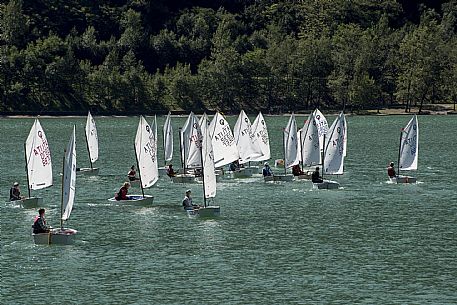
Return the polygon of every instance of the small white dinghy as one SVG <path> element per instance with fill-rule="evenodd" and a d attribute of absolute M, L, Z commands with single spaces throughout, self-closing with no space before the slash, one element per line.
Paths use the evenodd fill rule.
<path fill-rule="evenodd" d="M 98 160 L 99 150 L 98 140 L 98 136 L 95 122 L 89 110 L 86 122 L 85 131 L 86 141 L 88 153 L 90 164 L 90 168 L 77 168 L 77 172 L 81 174 L 92 175 L 99 175 L 99 168 L 94 168 L 93 163 Z"/>
<path fill-rule="evenodd" d="M 153 203 L 154 196 L 144 195 L 144 189 L 153 186 L 158 180 L 158 174 L 157 153 L 156 149 L 157 143 L 157 139 L 155 133 L 143 116 L 141 116 L 137 130 L 134 147 L 139 175 L 139 180 L 142 193 L 141 195 L 128 195 L 129 200 L 116 200 L 115 197 L 107 199 L 112 202 L 117 202 L 125 204 L 138 205 L 149 205 Z"/>
<path fill-rule="evenodd" d="M 74 243 L 75 238 L 77 231 L 70 228 L 64 228 L 63 223 L 69 219 L 73 206 L 74 202 L 76 182 L 76 165 L 75 134 L 76 126 L 74 126 L 70 140 L 64 152 L 63 164 L 62 187 L 61 215 L 60 220 L 60 228 L 51 229 L 49 233 L 44 233 L 32 234 L 35 244 L 52 244 L 69 245 Z"/>
<path fill-rule="evenodd" d="M 172 182 L 175 183 L 195 183 L 196 181 L 196 176 L 192 174 L 176 174 L 175 176 L 171 177 Z"/>
<path fill-rule="evenodd" d="M 294 176 L 296 180 L 312 180 L 312 170 L 304 170 L 303 165 L 309 168 L 318 164 L 321 164 L 321 159 L 320 142 L 318 125 L 315 116 L 316 110 L 310 114 L 308 118 L 305 122 L 303 128 L 299 131 L 300 145 L 299 154 L 302 165 L 303 175 Z"/>
<path fill-rule="evenodd" d="M 344 159 L 346 155 L 346 132 L 347 126 L 344 114 L 342 111 L 337 117 L 328 131 L 329 137 L 329 141 L 325 142 L 326 135 L 323 136 L 324 148 L 322 159 L 323 168 L 322 173 L 329 175 L 342 175 L 344 172 Z M 336 181 L 324 179 L 324 181 L 319 183 L 313 183 L 313 188 L 324 189 L 337 189 L 341 185 Z"/>
<path fill-rule="evenodd" d="M 417 179 L 416 177 L 400 175 L 400 170 L 417 170 L 418 166 L 418 154 L 419 132 L 417 117 L 415 114 L 410 120 L 406 126 L 406 127 L 401 130 L 400 135 L 399 151 L 398 160 L 398 172 L 396 177 L 389 178 L 392 183 L 416 183 Z"/>
<path fill-rule="evenodd" d="M 198 217 L 199 218 L 211 218 L 220 216 L 220 206 L 212 205 L 208 204 L 207 200 L 211 198 L 214 199 L 216 195 L 217 182 L 216 178 L 214 161 L 214 157 L 212 145 L 212 141 L 207 128 L 204 128 L 203 133 L 200 130 L 195 133 L 200 136 L 197 139 L 201 144 L 199 148 L 202 167 L 202 175 L 204 206 L 191 209 L 186 209 L 187 215 L 192 218 Z"/>
<path fill-rule="evenodd" d="M 289 182 L 294 180 L 294 176 L 292 175 L 275 175 L 271 176 L 265 176 L 264 178 L 264 182 Z"/>
<path fill-rule="evenodd" d="M 46 188 L 52 186 L 52 170 L 51 155 L 45 133 L 38 119 L 35 119 L 34 123 L 30 131 L 27 139 L 24 145 L 28 192 L 28 197 L 13 202 L 20 204 L 25 208 L 35 208 L 43 204 L 43 198 L 39 197 L 31 197 L 31 190 L 37 190 Z"/>
<path fill-rule="evenodd" d="M 254 173 L 254 168 L 240 168 L 234 171 L 227 171 L 227 175 L 231 178 L 236 179 L 243 178 L 247 178 L 252 177 L 252 176 Z"/>

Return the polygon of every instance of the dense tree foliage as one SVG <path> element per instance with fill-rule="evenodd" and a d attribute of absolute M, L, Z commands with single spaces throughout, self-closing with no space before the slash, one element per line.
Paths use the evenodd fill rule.
<path fill-rule="evenodd" d="M 299 111 L 318 107 L 342 110 L 377 109 L 388 106 L 399 106 L 409 111 L 410 107 L 436 103 L 454 103 L 457 99 L 457 0 L 442 1 L 372 0 L 298 0 L 288 1 L 266 0 L 163 0 L 153 1 L 131 0 L 88 1 L 66 0 L 7 0 L 0 3 L 0 112 L 84 112 L 90 109 L 99 113 L 138 113 L 174 110 L 194 111 L 213 110 L 236 112 L 241 109 L 271 112 Z"/>

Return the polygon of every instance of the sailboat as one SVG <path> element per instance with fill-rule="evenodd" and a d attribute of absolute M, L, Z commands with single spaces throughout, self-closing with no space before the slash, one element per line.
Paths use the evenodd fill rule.
<path fill-rule="evenodd" d="M 324 148 L 322 159 L 322 175 L 326 174 L 329 175 L 342 175 L 344 171 L 344 159 L 346 155 L 345 149 L 346 149 L 345 139 L 347 126 L 344 114 L 345 113 L 341 112 L 329 129 L 327 134 L 323 136 Z M 320 183 L 313 183 L 313 186 L 319 189 L 334 189 L 339 188 L 340 184 L 336 181 L 325 179 Z"/>
<path fill-rule="evenodd" d="M 217 182 L 215 171 L 214 158 L 211 136 L 208 128 L 200 129 L 200 125 L 196 127 L 195 135 L 196 143 L 200 143 L 198 152 L 201 160 L 202 170 L 203 194 L 204 205 L 199 207 L 198 209 L 190 209 L 186 211 L 190 217 L 198 217 L 203 218 L 220 216 L 220 206 L 212 205 L 208 203 L 209 199 L 215 198 L 216 194 Z"/>
<path fill-rule="evenodd" d="M 140 195 L 129 195 L 130 200 L 117 200 L 113 197 L 108 200 L 113 201 L 137 205 L 145 205 L 152 204 L 154 198 L 153 196 L 144 194 L 144 189 L 153 186 L 158 180 L 158 174 L 157 153 L 156 149 L 157 145 L 157 140 L 154 131 L 143 116 L 141 116 L 137 130 L 134 146 L 135 153 L 139 175 L 142 194 Z"/>
<path fill-rule="evenodd" d="M 24 148 L 26 168 L 28 192 L 28 197 L 15 201 L 18 203 L 27 208 L 31 208 L 39 206 L 43 204 L 43 198 L 39 197 L 31 197 L 31 190 L 37 190 L 46 188 L 52 186 L 52 170 L 51 155 L 46 136 L 38 119 L 35 119 L 34 123 L 24 144 Z"/>
<path fill-rule="evenodd" d="M 163 141 L 164 153 L 165 173 L 166 173 L 167 168 L 166 164 L 172 160 L 173 154 L 173 128 L 171 122 L 171 113 L 169 112 L 164 123 L 163 130 Z M 159 169 L 159 175 L 160 173 L 160 167 Z"/>
<path fill-rule="evenodd" d="M 235 140 L 239 153 L 239 164 L 242 165 L 262 156 L 262 152 L 257 139 L 253 133 L 251 123 L 248 117 L 242 109 L 235 124 L 233 133 Z M 253 172 L 252 168 L 245 167 L 241 167 L 234 171 L 229 171 L 231 178 L 243 178 L 252 176 Z"/>
<path fill-rule="evenodd" d="M 295 177 L 299 180 L 304 179 L 311 179 L 311 171 L 309 170 L 305 171 L 304 166 L 310 167 L 321 163 L 321 158 L 320 145 L 318 125 L 315 118 L 315 111 L 309 115 L 302 128 L 299 133 L 300 141 L 300 158 L 302 165 L 302 170 L 305 174 Z"/>
<path fill-rule="evenodd" d="M 284 163 L 284 174 L 263 177 L 265 182 L 274 181 L 292 181 L 295 177 L 291 174 L 287 174 L 287 169 L 299 163 L 299 156 L 298 152 L 299 146 L 298 141 L 297 128 L 295 116 L 292 112 L 287 125 L 283 132 L 283 141 Z"/>
<path fill-rule="evenodd" d="M 94 168 L 93 163 L 98 160 L 99 149 L 98 142 L 98 136 L 95 122 L 89 110 L 86 122 L 85 131 L 85 135 L 90 164 L 90 168 L 79 168 L 77 171 L 80 173 L 94 175 L 98 175 L 99 171 L 99 168 Z"/>
<path fill-rule="evenodd" d="M 188 172 L 188 169 L 193 168 L 197 168 L 201 166 L 200 161 L 197 154 L 197 147 L 195 142 L 196 130 L 200 130 L 199 125 L 199 120 L 192 111 L 188 117 L 183 127 L 184 128 L 180 128 L 180 144 L 181 160 L 182 168 L 181 172 L 172 178 L 173 183 L 195 183 L 195 174 Z"/>
<path fill-rule="evenodd" d="M 415 114 L 410 120 L 406 126 L 406 127 L 401 130 L 400 134 L 400 138 L 398 158 L 398 172 L 396 177 L 390 178 L 391 181 L 395 183 L 417 183 L 417 178 L 415 177 L 400 175 L 400 170 L 417 170 L 418 164 L 418 154 L 419 132 L 417 117 Z"/>
<path fill-rule="evenodd" d="M 63 164 L 62 187 L 60 222 L 60 228 L 53 228 L 47 233 L 32 234 L 35 244 L 60 244 L 64 245 L 73 244 L 77 231 L 70 228 L 64 228 L 64 222 L 69 219 L 73 206 L 75 197 L 76 183 L 76 143 L 75 138 L 76 126 L 74 126 L 70 139 L 64 152 Z"/>
<path fill-rule="evenodd" d="M 269 160 L 271 156 L 270 153 L 270 147 L 268 131 L 266 123 L 263 116 L 260 111 L 256 118 L 252 124 L 252 132 L 254 136 L 257 140 L 257 144 L 260 150 L 261 154 L 260 156 L 251 158 L 251 162 L 258 162 L 265 161 Z M 262 175 L 262 167 L 257 167 L 257 172 Z"/>
<path fill-rule="evenodd" d="M 220 168 L 230 163 L 235 161 L 239 159 L 239 154 L 234 137 L 229 124 L 226 120 L 223 115 L 217 112 L 212 119 L 208 128 L 209 136 L 211 137 L 211 141 L 214 155 L 214 162 L 216 168 Z"/>

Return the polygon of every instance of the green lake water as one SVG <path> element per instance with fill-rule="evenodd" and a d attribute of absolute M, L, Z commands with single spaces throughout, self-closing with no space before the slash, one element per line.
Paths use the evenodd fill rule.
<path fill-rule="evenodd" d="M 419 170 L 415 173 L 420 183 L 412 185 L 387 184 L 386 169 L 389 162 L 397 160 L 399 131 L 409 122 L 410 116 L 348 116 L 348 150 L 344 176 L 334 177 L 344 188 L 337 190 L 315 190 L 309 181 L 267 184 L 260 178 L 225 180 L 218 184 L 216 203 L 221 206 L 221 218 L 212 220 L 189 219 L 182 209 L 181 201 L 187 188 L 192 188 L 194 201 L 201 202 L 202 186 L 174 184 L 166 177 L 161 177 L 156 185 L 144 192 L 155 196 L 154 207 L 134 207 L 108 202 L 124 181 L 129 168 L 135 161 L 133 143 L 139 118 L 95 117 L 100 143 L 99 177 L 77 176 L 75 206 L 67 226 L 79 230 L 75 246 L 35 246 L 31 236 L 32 219 L 37 213 L 35 209 L 24 209 L 7 202 L 9 189 L 14 181 L 19 181 L 24 195 L 26 191 L 23 144 L 33 123 L 31 118 L 0 118 L 0 174 L 0 304 L 200 304 L 457 304 L 457 163 L 457 116 L 419 116 Z M 43 197 L 48 223 L 59 226 L 62 156 L 74 123 L 77 128 L 77 167 L 89 166 L 84 135 L 85 117 L 72 118 L 40 118 L 49 143 L 53 160 L 54 186 L 31 194 Z M 271 164 L 282 155 L 282 128 L 287 124 L 288 116 L 267 117 L 272 154 Z M 172 121 L 175 133 L 174 167 L 179 168 L 178 127 L 183 125 L 185 117 L 174 117 Z M 163 165 L 162 136 L 163 117 L 159 117 L 159 159 Z M 232 127 L 237 117 L 227 117 Z M 130 193 L 139 193 L 139 187 L 133 187 Z M 336 116 L 328 116 L 329 125 Z M 298 117 L 300 126 L 306 117 Z"/>

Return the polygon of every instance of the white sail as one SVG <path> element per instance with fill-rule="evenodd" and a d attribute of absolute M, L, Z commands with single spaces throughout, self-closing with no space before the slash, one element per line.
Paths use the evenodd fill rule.
<path fill-rule="evenodd" d="M 158 165 L 158 132 L 157 117 L 158 116 L 154 115 L 154 120 L 151 126 L 152 129 L 154 133 L 154 138 L 156 142 L 155 151 L 155 152 L 157 163 Z"/>
<path fill-rule="evenodd" d="M 85 131 L 88 150 L 91 163 L 92 163 L 98 160 L 99 151 L 98 138 L 96 126 L 95 121 L 92 116 L 90 112 L 88 112 L 88 116 L 87 117 Z"/>
<path fill-rule="evenodd" d="M 239 154 L 234 137 L 230 128 L 230 126 L 221 113 L 216 113 L 211 122 L 209 127 L 209 131 L 212 142 L 215 163 L 215 167 L 221 167 L 239 159 Z"/>
<path fill-rule="evenodd" d="M 169 112 L 166 118 L 163 129 L 164 145 L 164 155 L 165 161 L 169 161 L 172 160 L 173 154 L 173 130 L 171 122 L 171 116 L 170 112 Z"/>
<path fill-rule="evenodd" d="M 346 120 L 345 116 L 343 116 L 344 122 L 344 128 L 345 128 L 344 133 L 344 137 L 343 154 L 345 158 L 347 155 L 347 145 L 348 133 Z"/>
<path fill-rule="evenodd" d="M 329 128 L 328 123 L 324 115 L 316 108 L 313 114 L 316 121 L 317 126 L 320 140 L 320 149 L 323 150 L 323 145 L 324 143 L 323 138 L 328 132 Z"/>
<path fill-rule="evenodd" d="M 346 128 L 345 123 L 346 123 L 343 112 L 342 111 L 338 117 L 335 120 L 329 130 L 325 138 L 323 168 L 324 168 L 323 172 L 327 174 L 343 174 L 344 166 L 344 140 Z"/>
<path fill-rule="evenodd" d="M 71 136 L 66 148 L 63 169 L 63 184 L 62 189 L 63 193 L 62 198 L 62 212 L 61 220 L 67 220 L 70 216 L 73 206 L 75 194 L 76 176 L 76 142 L 75 138 L 76 126 L 74 126 Z"/>
<path fill-rule="evenodd" d="M 284 135 L 283 139 L 284 141 L 285 167 L 289 168 L 299 163 L 299 158 L 297 158 L 298 150 L 298 140 L 297 127 L 294 113 L 292 114 L 284 131 Z"/>
<path fill-rule="evenodd" d="M 214 160 L 214 155 L 212 146 L 212 142 L 209 131 L 209 128 L 205 128 L 205 132 L 203 133 L 202 152 L 203 165 L 204 185 L 204 192 L 205 198 L 214 198 L 216 195 L 216 180 Z"/>
<path fill-rule="evenodd" d="M 418 162 L 418 154 L 419 132 L 418 123 L 416 114 L 414 116 L 402 131 L 400 149 L 399 168 L 403 170 L 417 170 Z"/>
<path fill-rule="evenodd" d="M 157 150 L 157 140 L 154 131 L 143 116 L 141 115 L 135 139 L 135 151 L 137 159 L 142 188 L 146 188 L 150 187 L 156 183 L 158 179 L 158 168 L 156 152 Z"/>
<path fill-rule="evenodd" d="M 34 123 L 27 138 L 25 145 L 27 172 L 29 184 L 29 189 L 34 190 L 42 189 L 52 185 L 52 171 L 51 154 L 45 134 L 38 119 L 35 119 Z"/>
<path fill-rule="evenodd" d="M 301 131 L 300 137 L 301 145 L 301 160 L 304 165 L 309 166 L 321 163 L 321 159 L 320 144 L 318 130 L 316 121 L 314 118 L 314 113 L 311 113 L 305 123 Z"/>
<path fill-rule="evenodd" d="M 258 143 L 257 137 L 253 134 L 251 127 L 251 123 L 248 117 L 242 109 L 234 127 L 234 135 L 236 143 L 240 156 L 240 164 L 248 163 L 252 159 L 258 158 L 262 156 L 262 153 Z"/>
<path fill-rule="evenodd" d="M 258 157 L 251 158 L 251 161 L 260 161 L 269 160 L 271 156 L 270 155 L 270 148 L 269 137 L 266 123 L 263 116 L 260 111 L 258 115 L 252 125 L 253 135 L 257 138 L 257 142 L 260 149 L 262 155 Z"/>
<path fill-rule="evenodd" d="M 192 111 L 188 117 L 184 124 L 183 128 L 180 131 L 180 138 L 181 158 L 184 165 L 185 169 L 187 166 L 186 162 L 189 154 L 190 142 L 189 142 L 191 131 L 192 133 L 192 124 L 191 120 L 194 115 Z"/>
<path fill-rule="evenodd" d="M 201 129 L 199 124 L 198 119 L 192 112 L 190 115 L 190 123 L 191 129 L 190 127 L 189 133 L 186 133 L 186 138 L 184 138 L 186 144 L 189 148 L 186 163 L 187 168 L 198 168 L 202 167 L 201 160 L 201 154 L 202 136 Z"/>

